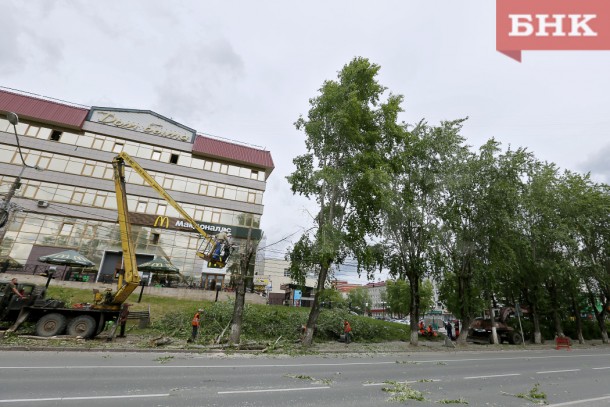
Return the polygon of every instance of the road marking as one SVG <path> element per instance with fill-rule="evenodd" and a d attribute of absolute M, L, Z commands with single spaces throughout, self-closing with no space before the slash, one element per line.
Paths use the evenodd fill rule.
<path fill-rule="evenodd" d="M 325 386 L 321 387 L 317 387 L 297 388 L 270 389 L 252 390 L 247 390 L 225 391 L 221 391 L 216 394 L 231 394 L 254 393 L 277 392 L 299 391 L 308 390 L 312 390 L 329 389 L 329 386 Z"/>
<path fill-rule="evenodd" d="M 257 368 L 310 367 L 354 366 L 363 365 L 392 365 L 397 363 L 397 361 L 390 361 L 386 362 L 359 362 L 337 363 L 318 363 L 276 364 L 212 365 L 165 365 L 113 366 L 109 365 L 67 366 L 0 366 L 1 369 L 95 369 L 189 369 L 212 368 L 216 369 L 220 368 L 224 369 L 247 368 Z M 558 359 L 570 358 L 591 357 L 599 358 L 609 356 L 610 354 L 574 354 L 570 355 L 529 356 L 489 358 L 474 358 L 452 359 L 414 360 L 408 361 L 419 364 L 428 363 L 438 363 L 442 362 L 447 363 L 479 361 L 477 362 L 489 361 L 496 362 L 506 360 L 519 360 Z"/>
<path fill-rule="evenodd" d="M 542 371 L 536 372 L 536 374 L 540 374 L 555 373 L 572 372 L 580 371 L 580 369 L 570 369 L 568 370 L 564 370 L 546 371 Z"/>
<path fill-rule="evenodd" d="M 555 404 L 548 405 L 547 407 L 555 407 L 568 406 L 572 405 L 581 404 L 597 401 L 605 400 L 610 399 L 610 396 L 606 396 L 602 397 L 587 399 L 573 401 Z"/>
<path fill-rule="evenodd" d="M 464 379 L 476 379 L 491 378 L 506 377 L 513 376 L 517 376 L 522 375 L 518 373 L 514 373 L 512 374 L 494 375 L 482 376 L 464 377 Z"/>
<path fill-rule="evenodd" d="M 433 379 L 429 380 L 425 380 L 409 381 L 396 382 L 394 383 L 402 384 L 412 384 L 416 383 L 435 382 L 439 382 L 442 380 L 438 379 Z M 381 382 L 379 383 L 363 383 L 362 386 L 378 386 L 389 385 L 393 384 L 394 382 L 390 383 L 386 382 Z"/>
<path fill-rule="evenodd" d="M 591 368 L 594 370 L 603 370 L 610 369 L 610 367 L 600 367 L 596 368 Z"/>
<path fill-rule="evenodd" d="M 49 401 L 61 401 L 84 400 L 92 400 L 115 399 L 138 398 L 167 397 L 170 396 L 169 392 L 168 394 L 154 394 L 132 395 L 106 396 L 99 396 L 77 397 L 65 397 L 49 398 L 27 399 L 10 399 L 0 400 L 0 403 L 32 402 Z"/>

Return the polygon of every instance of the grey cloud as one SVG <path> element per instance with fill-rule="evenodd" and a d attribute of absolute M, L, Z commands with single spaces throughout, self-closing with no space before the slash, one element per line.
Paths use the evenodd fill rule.
<path fill-rule="evenodd" d="M 610 182 L 610 144 L 607 144 L 595 153 L 589 156 L 586 161 L 582 162 L 579 166 L 580 169 L 585 172 L 591 172 L 594 179 L 604 182 Z"/>
<path fill-rule="evenodd" d="M 244 75 L 245 67 L 243 60 L 235 51 L 230 43 L 223 38 L 214 42 L 197 46 L 195 51 L 184 46 L 178 48 L 165 65 L 165 77 L 163 81 L 157 88 L 159 100 L 156 109 L 161 112 L 175 115 L 175 119 L 187 124 L 200 117 L 204 114 L 210 114 L 230 104 L 231 95 L 236 82 Z"/>
<path fill-rule="evenodd" d="M 20 36 L 16 33 L 20 33 L 19 24 L 19 19 L 14 17 L 18 15 L 17 8 L 10 2 L 2 6 L 4 9 L 0 16 L 0 39 L 1 37 L 0 46 L 0 74 L 11 74 L 19 71 L 23 69 L 23 65 L 25 61 L 24 51 Z"/>

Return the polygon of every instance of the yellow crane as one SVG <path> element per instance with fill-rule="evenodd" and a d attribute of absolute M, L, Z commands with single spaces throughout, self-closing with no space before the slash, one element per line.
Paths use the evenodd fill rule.
<path fill-rule="evenodd" d="M 129 296 L 140 284 L 140 278 L 138 273 L 135 252 L 131 235 L 131 226 L 129 218 L 125 179 L 125 165 L 127 164 L 143 178 L 145 182 L 155 189 L 160 196 L 182 215 L 185 220 L 189 222 L 202 237 L 202 241 L 197 252 L 198 256 L 207 261 L 213 268 L 223 268 L 226 264 L 221 260 L 212 259 L 212 253 L 215 244 L 214 239 L 203 230 L 199 225 L 171 196 L 158 182 L 127 153 L 121 151 L 113 160 L 114 179 L 121 239 L 123 254 L 124 272 L 119 275 L 117 292 L 108 298 L 97 297 L 99 306 L 106 306 L 115 307 L 126 301 Z"/>

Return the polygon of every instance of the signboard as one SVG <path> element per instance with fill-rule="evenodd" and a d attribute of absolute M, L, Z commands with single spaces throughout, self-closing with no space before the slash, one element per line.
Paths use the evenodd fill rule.
<path fill-rule="evenodd" d="M 300 290 L 295 290 L 294 293 L 294 300 L 300 300 L 302 296 L 302 291 Z"/>
<path fill-rule="evenodd" d="M 162 229 L 188 231 L 195 232 L 196 230 L 190 223 L 180 218 L 136 213 L 130 213 L 129 214 L 131 224 L 136 225 L 147 226 Z M 262 235 L 262 229 L 252 229 L 245 227 L 201 222 L 197 224 L 208 234 L 213 235 L 223 231 L 230 232 L 236 238 L 247 239 L 249 234 L 253 240 L 259 240 Z"/>
<path fill-rule="evenodd" d="M 155 113 L 150 111 L 134 110 L 122 110 L 110 108 L 93 107 L 90 111 L 88 117 L 89 121 L 119 128 L 171 139 L 193 143 L 196 135 L 196 131 Z"/>

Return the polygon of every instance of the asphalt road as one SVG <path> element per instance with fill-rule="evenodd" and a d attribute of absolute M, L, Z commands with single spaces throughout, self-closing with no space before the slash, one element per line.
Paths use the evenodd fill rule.
<path fill-rule="evenodd" d="M 610 346 L 591 349 L 483 352 L 436 352 L 354 355 L 345 354 L 304 357 L 206 354 L 83 352 L 37 352 L 3 351 L 0 357 L 0 405 L 23 406 L 181 406 L 322 406 L 437 405 L 442 404 L 480 406 L 531 406 L 537 403 L 524 397 L 537 393 L 549 406 L 580 406 L 593 407 L 610 405 Z M 416 401 L 407 397 L 421 395 L 425 401 Z M 400 402 L 390 401 L 393 396 L 400 397 Z"/>

